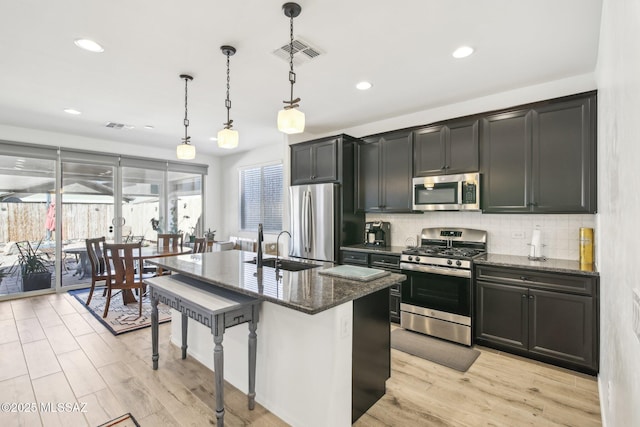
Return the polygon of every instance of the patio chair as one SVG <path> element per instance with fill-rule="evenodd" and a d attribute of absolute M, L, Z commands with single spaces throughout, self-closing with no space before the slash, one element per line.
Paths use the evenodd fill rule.
<path fill-rule="evenodd" d="M 92 298 L 96 283 L 97 282 L 104 281 L 106 286 L 106 282 L 108 279 L 108 273 L 106 270 L 106 264 L 102 247 L 105 243 L 106 238 L 104 236 L 92 239 L 86 239 L 87 255 L 91 265 L 91 288 L 86 303 L 87 307 L 89 305 Z M 105 286 L 103 293 L 104 297 L 106 294 L 107 288 Z"/>
<path fill-rule="evenodd" d="M 145 287 L 143 280 L 146 276 L 142 272 L 143 260 L 141 254 L 141 243 L 110 244 L 104 243 L 104 253 L 107 269 L 108 276 L 107 283 L 107 295 L 103 318 L 107 316 L 111 300 L 113 290 L 118 289 L 123 290 L 123 303 L 126 303 L 126 297 L 125 292 L 133 290 L 139 290 L 138 302 L 139 306 L 139 316 L 142 316 L 142 296 Z"/>
<path fill-rule="evenodd" d="M 175 250 L 183 247 L 183 234 L 158 234 L 157 239 L 157 245 L 158 249 L 167 249 L 171 248 Z"/>
<path fill-rule="evenodd" d="M 204 253 L 207 247 L 207 245 L 206 238 L 202 237 L 204 238 L 195 238 L 193 246 L 193 253 Z"/>

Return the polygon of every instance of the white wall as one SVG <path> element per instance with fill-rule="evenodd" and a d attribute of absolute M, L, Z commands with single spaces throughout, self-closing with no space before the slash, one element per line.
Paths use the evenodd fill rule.
<path fill-rule="evenodd" d="M 640 127 L 637 122 L 640 115 L 640 55 L 637 48 L 640 37 L 640 1 L 604 0 L 597 71 L 598 95 L 598 163 L 599 173 L 598 188 L 599 200 L 598 229 L 600 236 L 598 252 L 600 260 L 601 282 L 600 394 L 604 426 L 640 426 L 640 338 L 633 333 L 632 289 L 639 291 L 637 227 L 640 216 L 640 196 L 634 189 L 640 175 L 638 164 L 640 157 Z"/>
<path fill-rule="evenodd" d="M 153 159 L 170 160 L 176 160 L 175 150 L 155 147 L 136 145 L 116 141 L 88 138 L 68 134 L 36 130 L 10 126 L 0 125 L 0 140 L 78 149 L 90 151 L 145 157 Z M 204 183 L 206 199 L 205 214 L 205 228 L 215 229 L 217 223 L 220 223 L 221 210 L 219 201 L 221 196 L 220 189 L 221 174 L 220 167 L 221 160 L 217 157 L 198 154 L 194 163 L 209 165 L 209 171 Z"/>

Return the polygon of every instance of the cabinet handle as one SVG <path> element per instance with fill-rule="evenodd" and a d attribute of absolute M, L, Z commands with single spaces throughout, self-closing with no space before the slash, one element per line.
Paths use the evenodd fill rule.
<path fill-rule="evenodd" d="M 530 280 L 525 276 L 520 276 L 520 280 L 525 281 Z"/>
<path fill-rule="evenodd" d="M 520 295 L 523 297 L 521 298 L 527 298 L 527 295 L 525 294 Z"/>
<path fill-rule="evenodd" d="M 532 300 L 535 298 L 533 297 L 535 296 L 531 295 L 530 294 L 529 299 L 533 299 Z"/>

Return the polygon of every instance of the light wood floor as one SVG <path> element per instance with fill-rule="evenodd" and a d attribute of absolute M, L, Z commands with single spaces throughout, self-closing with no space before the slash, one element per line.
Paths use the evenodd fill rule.
<path fill-rule="evenodd" d="M 160 326 L 160 367 L 158 371 L 151 370 L 151 342 L 149 328 L 114 337 L 71 296 L 61 294 L 0 302 L 0 402 L 19 403 L 79 403 L 84 412 L 18 412 L 0 412 L 0 426 L 95 426 L 130 411 L 142 426 L 215 425 L 213 373 L 191 358 L 180 360 L 180 350 L 169 344 L 170 324 Z M 387 394 L 357 422 L 355 426 L 513 426 L 536 425 L 592 426 L 601 425 L 596 379 L 591 377 L 480 347 L 482 353 L 468 372 L 464 374 L 392 349 L 392 377 L 387 383 Z M 282 426 L 286 424 L 257 404 L 254 412 L 246 409 L 246 396 L 229 384 L 225 385 L 226 425 Z"/>

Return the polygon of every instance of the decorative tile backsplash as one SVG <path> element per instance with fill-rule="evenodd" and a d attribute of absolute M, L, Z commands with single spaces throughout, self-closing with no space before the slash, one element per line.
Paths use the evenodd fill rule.
<path fill-rule="evenodd" d="M 528 256 L 530 249 L 530 244 L 533 230 L 538 228 L 541 232 L 541 241 L 543 245 L 542 254 L 548 258 L 579 260 L 579 228 L 584 227 L 595 228 L 595 215 L 588 214 L 580 215 L 557 215 L 547 214 L 539 215 L 515 214 L 511 215 L 503 214 L 483 214 L 479 212 L 429 212 L 421 214 L 366 214 L 366 221 L 380 220 L 391 222 L 391 245 L 396 246 L 405 246 L 415 242 L 423 228 L 432 227 L 457 227 L 481 229 L 488 231 L 488 249 L 490 253 Z M 595 239 L 595 245 L 599 239 L 596 232 Z"/>

